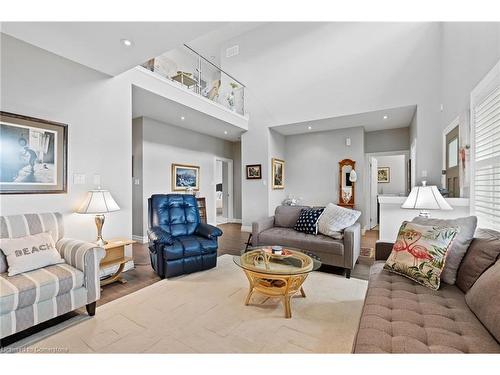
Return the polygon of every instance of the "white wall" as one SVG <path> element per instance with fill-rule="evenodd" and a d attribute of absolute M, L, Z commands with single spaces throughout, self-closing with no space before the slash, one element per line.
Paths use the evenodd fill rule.
<path fill-rule="evenodd" d="M 365 152 L 370 153 L 409 150 L 410 146 L 410 131 L 409 127 L 401 127 L 403 128 L 389 129 L 367 132 L 365 134 Z"/>
<path fill-rule="evenodd" d="M 388 155 L 386 156 L 375 156 L 378 163 L 378 167 L 390 167 L 390 183 L 378 183 L 378 194 L 387 194 L 406 195 L 406 155 Z"/>
<path fill-rule="evenodd" d="M 304 198 L 302 203 L 309 205 L 325 205 L 330 202 L 338 203 L 339 191 L 339 161 L 346 158 L 356 161 L 356 169 L 358 180 L 355 186 L 355 208 L 365 213 L 364 188 L 365 169 L 364 154 L 364 131 L 361 127 L 323 132 L 318 132 L 300 135 L 286 136 L 286 186 L 285 193 Z M 346 137 L 351 137 L 351 146 L 345 146 Z"/>
<path fill-rule="evenodd" d="M 147 118 L 142 118 L 142 123 L 134 123 L 134 126 L 142 126 L 143 146 L 142 185 L 143 193 L 142 197 L 143 211 L 142 233 L 139 232 L 139 227 L 134 235 L 143 236 L 147 231 L 147 199 L 153 194 L 165 194 L 171 192 L 171 163 L 188 164 L 200 166 L 200 197 L 206 197 L 207 207 L 207 221 L 212 224 L 216 223 L 215 205 L 216 163 L 216 157 L 233 159 L 233 146 L 232 142 L 227 141 L 160 122 Z"/>
<path fill-rule="evenodd" d="M 0 195 L 1 215 L 35 212 L 59 211 L 64 214 L 66 236 L 87 240 L 94 240 L 96 235 L 96 227 L 92 216 L 73 213 L 83 200 L 87 190 L 94 188 L 93 181 L 94 173 L 101 176 L 102 187 L 110 190 L 122 210 L 108 214 L 102 235 L 106 238 L 121 236 L 130 237 L 132 233 L 132 189 L 130 181 L 131 169 L 131 85 L 120 77 L 112 78 L 73 62 L 3 34 L 1 34 L 1 110 L 68 124 L 68 190 L 67 194 Z M 86 174 L 86 184 L 76 186 L 73 181 L 73 173 Z"/>
<path fill-rule="evenodd" d="M 439 121 L 440 25 L 436 23 L 301 23 L 285 22 L 265 25 L 228 41 L 222 49 L 238 43 L 240 54 L 227 59 L 222 54 L 221 67 L 247 85 L 246 95 L 246 105 L 250 115 L 249 131 L 242 136 L 242 164 L 262 163 L 264 180 L 259 181 L 243 181 L 243 222 L 248 225 L 254 220 L 268 215 L 270 203 L 268 179 L 269 175 L 266 145 L 269 135 L 266 128 L 272 126 L 409 105 L 418 105 L 418 126 L 423 135 L 434 130 Z M 440 139 L 436 137 L 428 140 L 423 148 L 417 152 L 419 176 L 422 169 L 428 172 L 430 182 L 440 182 L 441 166 L 432 155 L 440 155 Z M 287 171 L 291 163 L 287 160 Z"/>

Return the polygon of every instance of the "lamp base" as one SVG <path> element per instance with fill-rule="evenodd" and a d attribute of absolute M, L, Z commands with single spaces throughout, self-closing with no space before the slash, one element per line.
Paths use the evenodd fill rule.
<path fill-rule="evenodd" d="M 430 211 L 425 210 L 421 210 L 419 214 L 420 217 L 429 218 L 431 217 Z"/>
<path fill-rule="evenodd" d="M 102 247 L 108 243 L 107 241 L 103 240 L 102 235 L 102 228 L 104 224 L 105 220 L 105 216 L 102 214 L 100 214 L 95 216 L 95 221 L 97 229 L 97 235 L 96 244 L 101 247 Z"/>

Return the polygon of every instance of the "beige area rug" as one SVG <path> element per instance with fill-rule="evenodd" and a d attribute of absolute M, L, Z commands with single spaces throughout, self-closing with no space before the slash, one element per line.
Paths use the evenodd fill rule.
<path fill-rule="evenodd" d="M 77 353 L 87 352 L 106 353 L 260 353 L 350 353 L 356 332 L 367 287 L 367 281 L 319 272 L 312 273 L 304 284 L 306 299 L 296 295 L 292 301 L 292 319 L 285 319 L 283 307 L 279 299 L 272 299 L 256 294 L 252 297 L 251 305 L 245 307 L 244 302 L 248 289 L 248 282 L 242 270 L 235 265 L 230 254 L 219 257 L 217 268 L 198 273 L 161 281 L 132 294 L 106 304 L 97 309 L 96 316 L 39 341 L 30 347 L 34 351 L 43 351 L 48 348 Z"/>

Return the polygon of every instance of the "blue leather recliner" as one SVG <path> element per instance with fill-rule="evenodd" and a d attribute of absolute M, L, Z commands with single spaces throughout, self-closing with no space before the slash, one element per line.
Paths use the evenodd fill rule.
<path fill-rule="evenodd" d="M 218 237 L 222 235 L 222 231 L 216 227 L 200 222 L 200 215 L 196 199 L 193 195 L 183 194 L 157 194 L 148 199 L 148 212 L 149 228 L 148 233 L 151 264 L 155 272 L 162 278 L 167 278 L 208 269 L 215 267 L 217 260 Z"/>

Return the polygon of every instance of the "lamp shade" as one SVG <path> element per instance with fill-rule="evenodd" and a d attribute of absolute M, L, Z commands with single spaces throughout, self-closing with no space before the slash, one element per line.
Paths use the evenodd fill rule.
<path fill-rule="evenodd" d="M 433 210 L 452 210 L 452 208 L 444 198 L 438 190 L 436 186 L 427 186 L 417 186 L 413 187 L 406 201 L 402 204 L 401 208 L 408 209 Z"/>
<path fill-rule="evenodd" d="M 113 198 L 108 190 L 90 190 L 87 194 L 86 199 L 77 211 L 77 213 L 88 214 L 101 214 L 116 211 L 120 209 L 116 202 Z"/>

